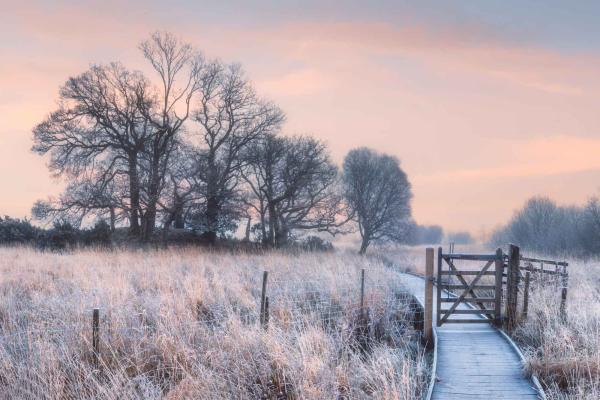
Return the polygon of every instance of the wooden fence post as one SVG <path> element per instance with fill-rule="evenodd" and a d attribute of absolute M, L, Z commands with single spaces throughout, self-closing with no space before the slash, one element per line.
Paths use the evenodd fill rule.
<path fill-rule="evenodd" d="M 361 277 L 360 296 L 360 306 L 361 314 L 364 314 L 364 301 L 365 281 L 365 269 L 361 269 Z"/>
<path fill-rule="evenodd" d="M 509 254 L 507 276 L 507 287 L 506 289 L 507 293 L 506 300 L 506 328 L 508 331 L 512 331 L 516 325 L 517 304 L 518 298 L 519 269 L 520 259 L 520 250 L 518 246 L 511 244 L 509 246 Z"/>
<path fill-rule="evenodd" d="M 270 315 L 269 317 L 269 298 L 270 297 L 266 296 L 265 301 L 264 319 L 264 323 L 263 326 L 266 330 L 268 327 Z"/>
<path fill-rule="evenodd" d="M 266 327 L 266 323 L 267 319 L 266 315 L 267 309 L 267 300 L 266 293 L 267 287 L 268 271 L 264 271 L 263 273 L 262 288 L 261 294 L 260 313 L 260 324 L 264 327 Z"/>
<path fill-rule="evenodd" d="M 563 272 L 562 279 L 562 286 L 561 294 L 560 313 L 561 319 L 564 321 L 562 322 L 566 321 L 566 305 L 568 286 L 568 276 L 566 272 Z M 565 269 L 566 271 L 566 266 Z"/>
<path fill-rule="evenodd" d="M 92 358 L 95 368 L 99 368 L 100 352 L 100 343 L 99 320 L 99 311 L 98 307 L 93 309 L 92 324 Z"/>
<path fill-rule="evenodd" d="M 437 276 L 438 282 L 437 289 L 438 293 L 436 297 L 437 297 L 437 302 L 436 323 L 437 327 L 441 326 L 441 314 L 440 312 L 441 308 L 442 282 L 442 273 L 441 275 L 442 269 L 442 248 L 441 245 L 438 249 L 437 264 L 438 262 L 437 269 Z"/>
<path fill-rule="evenodd" d="M 424 340 L 427 346 L 431 348 L 433 345 L 433 329 L 432 325 L 433 307 L 433 291 L 434 269 L 434 248 L 426 248 L 426 255 L 425 278 L 425 290 L 424 313 L 424 324 L 423 326 Z"/>
<path fill-rule="evenodd" d="M 528 316 L 528 301 L 529 297 L 530 275 L 530 271 L 527 271 L 525 275 L 524 289 L 523 294 L 523 303 L 522 316 L 524 320 L 526 320 Z"/>
<path fill-rule="evenodd" d="M 504 265 L 504 261 L 503 252 L 501 248 L 496 249 L 495 272 L 495 307 L 494 318 L 495 316 L 494 324 L 498 327 L 502 327 L 502 290 Z"/>

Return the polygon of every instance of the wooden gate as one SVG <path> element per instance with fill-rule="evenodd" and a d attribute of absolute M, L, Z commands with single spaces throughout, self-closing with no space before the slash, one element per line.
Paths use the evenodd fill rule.
<path fill-rule="evenodd" d="M 498 249 L 495 254 L 488 255 L 466 254 L 443 254 L 440 247 L 438 251 L 437 304 L 437 327 L 445 323 L 493 323 L 498 326 L 502 326 L 502 282 L 505 260 L 502 250 Z M 468 304 L 468 307 L 460 307 L 461 304 Z"/>

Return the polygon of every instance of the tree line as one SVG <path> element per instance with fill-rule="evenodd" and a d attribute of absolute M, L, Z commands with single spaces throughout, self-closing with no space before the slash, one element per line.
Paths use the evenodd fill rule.
<path fill-rule="evenodd" d="M 490 243 L 494 246 L 507 243 L 515 243 L 529 251 L 545 254 L 555 255 L 592 256 L 600 254 L 600 201 L 595 197 L 590 198 L 584 206 L 559 206 L 549 198 L 537 196 L 529 199 L 523 207 L 517 211 L 506 225 L 497 229 L 491 236 Z"/>
<path fill-rule="evenodd" d="M 68 79 L 60 89 L 58 107 L 33 129 L 33 152 L 48 156 L 51 174 L 66 180 L 66 188 L 60 196 L 36 202 L 32 210 L 33 217 L 41 221 L 58 221 L 77 227 L 91 218 L 106 220 L 110 232 L 126 226 L 129 240 L 147 242 L 164 239 L 174 230 L 199 231 L 199 240 L 212 246 L 219 238 L 230 238 L 242 227 L 246 241 L 253 239 L 268 247 L 282 248 L 306 232 L 327 232 L 333 235 L 358 231 L 361 236 L 361 254 L 371 243 L 384 241 L 409 242 L 417 236 L 417 226 L 411 218 L 411 186 L 397 158 L 365 148 L 354 149 L 346 155 L 341 171 L 333 162 L 326 144 L 310 136 L 282 135 L 285 114 L 277 105 L 259 96 L 240 65 L 207 58 L 191 45 L 168 33 L 158 32 L 139 45 L 151 75 L 147 75 L 117 62 L 104 65 L 92 65 L 87 71 Z"/>

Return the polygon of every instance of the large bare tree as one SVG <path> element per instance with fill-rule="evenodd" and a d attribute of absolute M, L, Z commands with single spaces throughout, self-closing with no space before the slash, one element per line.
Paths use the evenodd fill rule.
<path fill-rule="evenodd" d="M 205 200 L 203 209 L 199 216 L 205 239 L 210 243 L 214 243 L 218 232 L 222 227 L 224 221 L 228 221 L 227 212 L 236 209 L 235 204 L 239 197 L 238 186 L 243 160 L 240 155 L 244 148 L 261 136 L 278 131 L 284 119 L 284 113 L 273 104 L 259 98 L 251 84 L 245 76 L 239 65 L 225 65 L 216 61 L 204 69 L 199 84 L 199 93 L 198 106 L 194 112 L 194 118 L 199 128 L 198 132 L 201 142 L 202 167 L 199 171 L 203 185 Z"/>
<path fill-rule="evenodd" d="M 284 246 L 294 231 L 305 231 L 309 230 L 326 231 L 334 234 L 340 232 L 345 221 L 342 216 L 343 202 L 336 189 L 338 178 L 338 169 L 331 161 L 326 147 L 323 143 L 313 138 L 300 136 L 294 137 L 286 137 L 267 134 L 248 147 L 246 154 L 247 165 L 243 174 L 251 193 L 249 205 L 259 218 L 263 243 L 276 247 Z"/>
<path fill-rule="evenodd" d="M 34 151 L 43 154 L 50 153 L 50 168 L 54 174 L 75 182 L 81 175 L 96 176 L 101 183 L 125 176 L 128 183 L 127 201 L 124 205 L 124 210 L 128 216 L 131 233 L 136 236 L 142 234 L 144 239 L 150 239 L 156 222 L 157 206 L 163 188 L 170 156 L 189 116 L 192 97 L 197 92 L 199 77 L 204 64 L 202 57 L 188 45 L 181 43 L 169 33 L 155 33 L 139 47 L 158 75 L 158 83 L 154 84 L 138 72 L 130 71 L 118 63 L 94 66 L 82 74 L 69 79 L 60 90 L 59 108 L 44 121 L 34 128 Z M 78 185 L 79 190 L 87 186 Z"/>
<path fill-rule="evenodd" d="M 128 212 L 131 232 L 139 235 L 140 195 L 139 161 L 152 130 L 138 107 L 141 95 L 149 90 L 149 83 L 140 73 L 130 71 L 117 62 L 104 66 L 93 66 L 81 75 L 69 79 L 60 90 L 59 108 L 50 114 L 48 118 L 34 128 L 34 144 L 32 150 L 40 154 L 50 153 L 49 167 L 56 176 L 64 176 L 69 180 L 76 180 L 83 175 L 94 176 L 99 180 L 107 183 L 121 175 L 126 175 L 128 182 L 128 201 L 125 206 Z"/>
<path fill-rule="evenodd" d="M 138 105 L 142 113 L 153 128 L 146 147 L 147 175 L 146 195 L 145 199 L 146 207 L 144 218 L 144 239 L 149 239 L 153 232 L 156 222 L 158 204 L 165 181 L 170 157 L 176 145 L 178 136 L 183 129 L 185 123 L 189 117 L 193 96 L 199 89 L 200 78 L 205 65 L 203 57 L 188 44 L 182 43 L 174 36 L 168 33 L 157 33 L 140 45 L 142 52 L 157 74 L 159 83 L 151 92 L 153 101 L 147 101 L 145 93 L 140 93 Z"/>
<path fill-rule="evenodd" d="M 350 151 L 343 162 L 343 174 L 344 190 L 347 201 L 354 218 L 358 225 L 362 240 L 359 253 L 364 254 L 371 243 L 375 241 L 401 241 L 405 239 L 411 224 L 410 220 L 411 212 L 410 201 L 412 196 L 411 188 L 406 175 L 400 167 L 398 159 L 389 155 L 381 154 L 367 148 L 361 148 Z"/>

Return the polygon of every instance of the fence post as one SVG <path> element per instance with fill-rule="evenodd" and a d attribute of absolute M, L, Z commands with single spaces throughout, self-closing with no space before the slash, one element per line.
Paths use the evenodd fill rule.
<path fill-rule="evenodd" d="M 99 320 L 99 311 L 98 307 L 93 309 L 92 324 L 92 358 L 95 368 L 99 368 L 100 350 L 100 343 Z"/>
<path fill-rule="evenodd" d="M 269 317 L 269 299 L 268 295 L 265 299 L 264 319 L 264 323 L 263 325 L 264 329 L 267 329 L 268 327 L 270 315 Z"/>
<path fill-rule="evenodd" d="M 562 286 L 561 294 L 560 313 L 561 319 L 564 321 L 562 322 L 566 321 L 566 305 L 568 286 L 568 276 L 566 272 L 564 272 L 562 276 Z M 566 266 L 565 269 L 566 271 Z"/>
<path fill-rule="evenodd" d="M 498 327 L 502 327 L 502 289 L 504 265 L 504 261 L 503 252 L 501 248 L 496 249 L 495 272 L 495 303 L 494 318 L 495 316 L 494 324 Z"/>
<path fill-rule="evenodd" d="M 433 307 L 433 291 L 434 269 L 434 248 L 426 248 L 426 255 L 425 278 L 425 290 L 424 313 L 424 324 L 423 328 L 424 334 L 424 341 L 428 347 L 432 347 L 433 343 L 433 329 L 432 325 Z"/>
<path fill-rule="evenodd" d="M 530 275 L 530 271 L 527 271 L 525 275 L 524 289 L 523 296 L 523 303 L 522 316 L 524 320 L 526 320 L 528 316 L 528 301 L 529 297 Z"/>
<path fill-rule="evenodd" d="M 260 315 L 260 323 L 264 328 L 266 325 L 266 310 L 267 306 L 266 293 L 267 287 L 268 271 L 264 271 L 263 273 L 262 288 L 261 292 Z"/>
<path fill-rule="evenodd" d="M 437 327 L 441 326 L 441 311 L 440 313 L 441 307 L 442 283 L 442 248 L 441 245 L 438 249 L 437 264 L 438 262 L 437 269 L 437 277 L 438 281 L 437 290 L 437 302 L 436 323 Z"/>
<path fill-rule="evenodd" d="M 509 255 L 507 277 L 507 289 L 506 312 L 506 328 L 508 331 L 512 331 L 516 325 L 516 321 L 518 293 L 519 269 L 520 259 L 520 250 L 518 246 L 511 244 L 509 246 Z"/>
<path fill-rule="evenodd" d="M 361 269 L 361 277 L 360 296 L 360 306 L 361 314 L 364 314 L 364 300 L 365 280 L 365 269 Z"/>

